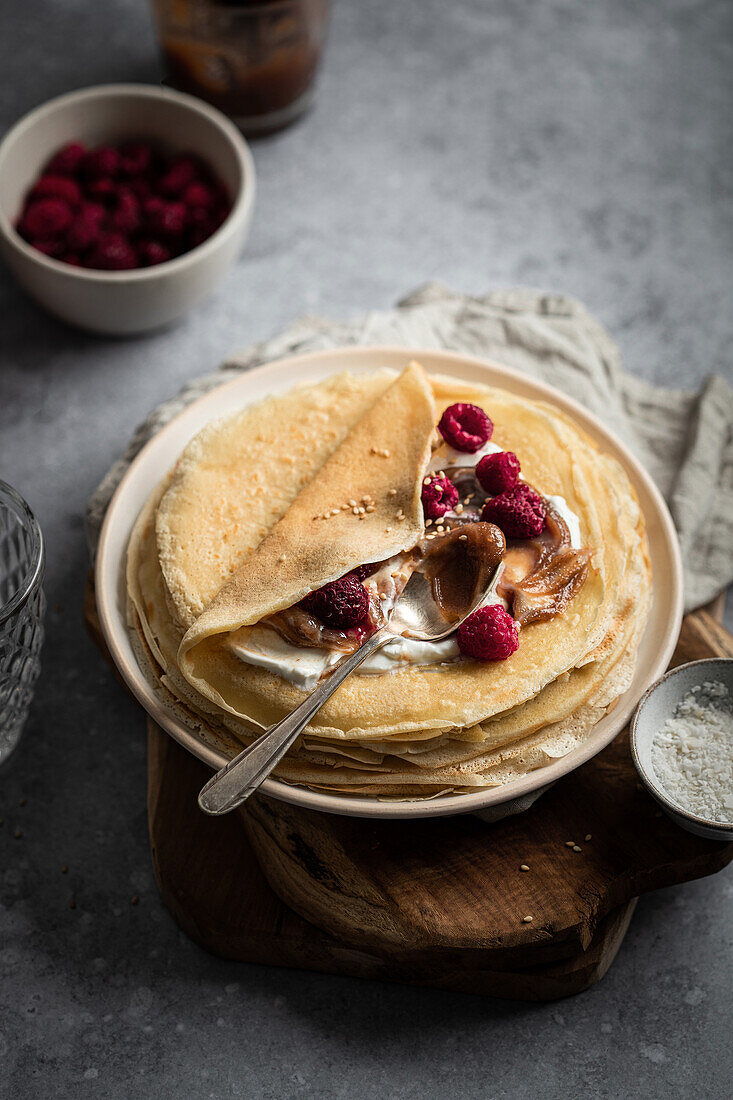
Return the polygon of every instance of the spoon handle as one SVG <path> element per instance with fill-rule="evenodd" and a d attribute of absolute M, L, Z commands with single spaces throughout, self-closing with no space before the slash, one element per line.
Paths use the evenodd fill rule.
<path fill-rule="evenodd" d="M 350 674 L 372 653 L 393 637 L 388 629 L 382 628 L 365 641 L 363 645 L 335 668 L 333 672 L 308 695 L 289 715 L 273 726 L 212 777 L 199 792 L 198 804 L 205 813 L 214 816 L 225 814 L 242 804 L 262 783 L 285 754 L 311 719 Z"/>

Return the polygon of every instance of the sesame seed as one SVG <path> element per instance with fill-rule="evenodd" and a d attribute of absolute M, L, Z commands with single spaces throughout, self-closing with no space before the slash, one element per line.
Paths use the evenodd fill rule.
<path fill-rule="evenodd" d="M 431 484 L 431 480 L 433 480 L 429 477 L 425 477 L 423 483 L 426 486 Z"/>
<path fill-rule="evenodd" d="M 365 510 L 364 506 L 360 506 L 357 510 L 359 514 L 363 514 L 365 511 Z"/>
<path fill-rule="evenodd" d="M 528 923 L 532 922 L 533 918 L 532 915 L 525 915 L 522 919 L 523 924 L 524 923 Z"/>
<path fill-rule="evenodd" d="M 530 869 L 528 865 L 526 864 L 521 864 L 519 869 L 523 872 L 528 872 Z"/>
<path fill-rule="evenodd" d="M 392 528 L 389 526 L 388 525 L 385 529 L 386 534 L 387 533 L 391 532 Z"/>
<path fill-rule="evenodd" d="M 357 506 L 357 502 L 353 499 L 349 499 L 348 502 L 349 507 L 354 508 Z"/>
<path fill-rule="evenodd" d="M 432 518 L 428 518 L 425 524 L 426 528 L 430 527 L 433 523 L 433 519 Z"/>
<path fill-rule="evenodd" d="M 370 514 L 374 512 L 375 510 L 375 506 L 371 504 L 370 504 L 366 506 L 366 512 Z"/>
<path fill-rule="evenodd" d="M 354 506 L 351 510 L 353 515 L 358 515 L 359 511 L 358 507 Z"/>
<path fill-rule="evenodd" d="M 403 514 L 397 516 L 398 521 L 404 521 L 406 518 L 407 517 Z"/>
<path fill-rule="evenodd" d="M 589 841 L 592 839 L 592 835 L 590 833 L 585 835 L 585 841 Z"/>
<path fill-rule="evenodd" d="M 572 850 L 575 852 L 580 852 L 583 850 L 577 845 L 573 845 L 573 846 Z"/>
<path fill-rule="evenodd" d="M 459 541 L 466 541 L 468 540 L 468 536 L 466 534 L 462 534 L 460 535 L 459 536 Z"/>
<path fill-rule="evenodd" d="M 455 513 L 461 515 L 464 509 L 464 505 L 460 503 L 458 503 L 455 507 Z"/>
<path fill-rule="evenodd" d="M 571 840 L 565 842 L 565 846 L 572 848 L 575 846 L 575 842 Z"/>
<path fill-rule="evenodd" d="M 397 490 L 395 488 L 392 488 L 388 489 L 388 495 L 390 496 L 394 496 L 397 494 Z"/>

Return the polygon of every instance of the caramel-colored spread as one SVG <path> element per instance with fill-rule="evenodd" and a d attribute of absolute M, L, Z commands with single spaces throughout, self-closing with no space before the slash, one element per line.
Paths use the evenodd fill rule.
<path fill-rule="evenodd" d="M 293 645 L 326 648 L 347 654 L 356 650 L 370 634 L 386 622 L 379 597 L 391 608 L 399 597 L 413 571 L 419 570 L 430 580 L 435 600 L 448 624 L 461 620 L 487 589 L 499 564 L 504 565 L 496 594 L 504 600 L 520 627 L 543 621 L 563 612 L 583 583 L 588 573 L 590 556 L 588 549 L 573 549 L 567 524 L 557 511 L 548 504 L 546 526 L 535 538 L 505 541 L 504 533 L 494 524 L 482 521 L 477 510 L 467 509 L 459 516 L 444 521 L 445 533 L 432 532 L 424 537 L 414 550 L 374 566 L 372 575 L 366 582 L 370 597 L 369 615 L 362 626 L 346 631 L 329 629 L 299 604 L 262 620 Z"/>
<path fill-rule="evenodd" d="M 371 610 L 369 620 L 362 627 L 354 628 L 348 631 L 341 631 L 327 627 L 322 622 L 300 605 L 296 605 L 269 616 L 262 620 L 263 624 L 270 626 L 294 646 L 321 647 L 346 653 L 354 652 L 363 642 L 365 637 L 372 633 L 374 629 Z"/>
<path fill-rule="evenodd" d="M 546 620 L 562 612 L 582 585 L 588 573 L 590 556 L 588 549 L 572 549 L 570 535 L 567 525 L 557 512 L 548 505 L 546 525 L 541 534 L 531 539 L 510 540 L 504 559 L 504 570 L 496 592 L 508 603 L 516 621 L 522 626 Z"/>
<path fill-rule="evenodd" d="M 503 533 L 492 523 L 478 522 L 461 526 L 434 540 L 423 540 L 419 547 L 420 559 L 416 566 L 431 582 L 434 598 L 448 624 L 456 622 L 464 617 L 488 589 L 493 576 L 502 560 L 506 545 Z"/>

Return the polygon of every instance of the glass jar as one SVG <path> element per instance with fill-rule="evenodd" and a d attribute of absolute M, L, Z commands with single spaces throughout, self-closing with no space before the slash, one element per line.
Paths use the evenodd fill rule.
<path fill-rule="evenodd" d="M 201 97 L 227 114 L 247 134 L 263 133 L 284 127 L 304 112 L 312 102 L 314 81 L 325 39 L 331 0 L 259 0 L 255 2 L 220 0 L 153 0 L 167 82 L 179 90 Z"/>
<path fill-rule="evenodd" d="M 43 640 L 43 621 L 45 602 L 42 586 L 45 562 L 43 538 L 39 526 L 28 505 L 10 485 L 0 479 L 0 764 L 9 757 L 19 741 L 40 671 L 40 652 Z"/>

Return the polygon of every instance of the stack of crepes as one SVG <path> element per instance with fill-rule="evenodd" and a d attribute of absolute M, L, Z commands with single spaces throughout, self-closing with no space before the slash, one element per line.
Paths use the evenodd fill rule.
<path fill-rule="evenodd" d="M 582 545 L 591 552 L 590 569 L 582 586 L 561 614 L 521 629 L 519 649 L 504 661 L 482 662 L 461 658 L 379 674 L 352 674 L 323 708 L 274 773 L 283 781 L 350 794 L 387 798 L 425 798 L 508 783 L 573 751 L 629 685 L 651 598 L 650 569 L 642 513 L 624 470 L 554 406 L 444 376 L 427 377 L 416 363 L 397 377 L 390 371 L 354 375 L 344 373 L 274 396 L 203 428 L 155 490 L 135 525 L 128 551 L 129 618 L 138 660 L 165 701 L 203 742 L 233 756 L 302 701 L 304 693 L 281 675 L 241 661 L 228 644 L 234 631 L 244 631 L 361 564 L 382 561 L 414 546 L 424 533 L 421 489 L 441 411 L 456 401 L 479 404 L 495 422 L 493 442 L 521 457 L 522 476 L 545 496 L 561 495 L 579 519 Z M 366 498 L 374 503 L 365 514 L 343 504 Z"/>

